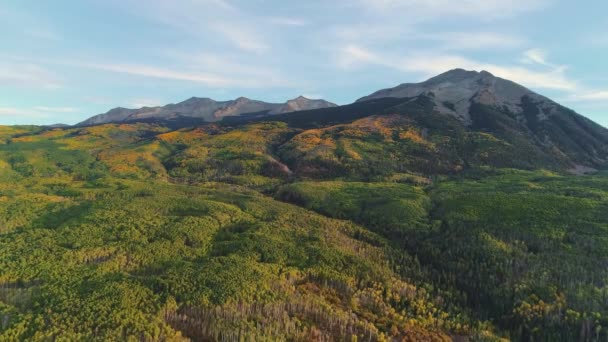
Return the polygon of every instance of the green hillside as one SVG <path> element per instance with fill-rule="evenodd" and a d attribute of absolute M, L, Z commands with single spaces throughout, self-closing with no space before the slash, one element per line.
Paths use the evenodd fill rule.
<path fill-rule="evenodd" d="M 363 341 L 440 341 L 457 340 L 604 341 L 608 336 L 608 173 L 578 176 L 566 172 L 577 162 L 600 167 L 597 157 L 603 148 L 604 130 L 591 125 L 585 142 L 563 141 L 549 148 L 516 128 L 514 121 L 498 127 L 465 127 L 456 119 L 430 111 L 423 98 L 414 103 L 392 100 L 279 116 L 275 120 L 231 121 L 181 129 L 155 122 L 71 128 L 0 127 L 0 340 L 57 341 L 87 340 L 194 341 L 218 340 Z M 554 132 L 547 122 L 538 131 Z M 323 121 L 332 110 L 344 112 Z"/>

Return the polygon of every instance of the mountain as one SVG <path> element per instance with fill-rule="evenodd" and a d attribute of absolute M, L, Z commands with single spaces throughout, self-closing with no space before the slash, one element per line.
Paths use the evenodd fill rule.
<path fill-rule="evenodd" d="M 104 116 L 119 123 L 72 127 L 0 126 L 0 341 L 115 341 L 132 340 L 163 341 L 608 341 L 608 174 L 606 129 L 542 96 L 490 74 L 455 70 L 420 84 L 399 86 L 345 106 L 293 111 L 327 105 L 300 98 L 267 110 L 267 104 L 242 98 L 219 104 L 213 100 L 194 98 L 179 104 L 136 110 L 117 108 Z M 220 123 L 182 118 L 185 112 Z"/>
<path fill-rule="evenodd" d="M 210 122 L 223 121 L 230 124 L 239 125 L 268 120 L 286 122 L 291 127 L 307 128 L 322 127 L 328 132 L 335 131 L 329 126 L 344 125 L 359 130 L 363 118 L 371 117 L 365 123 L 397 132 L 411 127 L 427 137 L 435 146 L 416 157 L 417 162 L 410 161 L 412 171 L 443 173 L 483 165 L 532 169 L 543 168 L 581 173 L 605 168 L 608 163 L 608 130 L 567 108 L 514 82 L 497 77 L 486 71 L 470 71 L 455 69 L 420 83 L 406 83 L 393 88 L 378 91 L 349 105 L 338 106 L 323 100 L 315 100 L 299 97 L 282 104 L 261 102 L 241 97 L 235 100 L 218 102 L 207 98 L 192 98 L 180 103 L 158 107 L 135 109 L 117 108 L 83 122 L 81 126 L 109 123 L 160 120 L 183 123 L 173 128 L 199 125 L 201 121 Z M 323 146 L 323 152 L 329 148 L 335 151 L 317 156 L 310 150 L 303 154 L 288 153 L 290 161 L 314 173 L 327 172 L 327 166 L 310 165 L 307 161 L 330 163 L 335 166 L 345 163 L 348 157 L 339 155 L 340 146 Z M 391 158 L 381 142 L 374 158 Z M 399 115 L 393 120 L 384 120 L 383 115 Z M 336 128 L 333 138 L 339 139 L 341 128 Z"/>
<path fill-rule="evenodd" d="M 283 104 L 277 103 L 269 103 L 250 99 L 243 97 L 228 101 L 217 101 L 207 98 L 201 98 L 193 97 L 185 101 L 160 107 L 144 107 L 139 109 L 115 108 L 106 113 L 94 116 L 78 124 L 78 126 L 88 126 L 108 123 L 129 122 L 148 120 L 172 120 L 182 118 L 194 118 L 209 122 L 219 121 L 225 117 L 238 116 L 245 114 L 273 115 L 303 110 L 335 107 L 335 104 L 322 100 L 312 100 L 301 96 Z"/>
<path fill-rule="evenodd" d="M 434 77 L 424 82 L 418 83 L 405 83 L 393 88 L 380 90 L 356 101 L 360 102 L 383 98 L 411 98 L 422 95 L 427 95 L 434 98 L 435 110 L 441 113 L 455 116 L 468 124 L 472 122 L 471 109 L 474 104 L 480 104 L 500 109 L 518 115 L 524 114 L 526 103 L 534 103 L 539 112 L 537 116 L 539 120 L 545 120 L 553 112 L 558 110 L 559 105 L 543 96 L 537 94 L 514 82 L 497 77 L 486 71 L 477 72 L 460 69 L 455 69 Z"/>
<path fill-rule="evenodd" d="M 357 101 L 359 103 L 391 98 L 413 101 L 424 97 L 429 101 L 433 112 L 456 118 L 469 131 L 491 133 L 511 144 L 522 146 L 522 152 L 534 149 L 557 163 L 568 164 L 578 170 L 604 166 L 608 161 L 608 130 L 571 110 L 514 82 L 497 77 L 486 71 L 477 72 L 455 69 L 439 75 L 421 83 L 406 83 L 393 88 L 378 91 Z"/>
<path fill-rule="evenodd" d="M 300 96 L 296 98 L 288 101 L 283 105 L 269 113 L 274 114 L 278 114 L 294 112 L 308 110 L 313 110 L 317 109 L 337 107 L 338 106 L 328 101 L 322 100 L 312 100 L 307 98 Z"/>

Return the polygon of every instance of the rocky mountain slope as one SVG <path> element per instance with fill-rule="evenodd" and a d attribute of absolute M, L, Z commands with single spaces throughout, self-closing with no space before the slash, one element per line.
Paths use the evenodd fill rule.
<path fill-rule="evenodd" d="M 194 97 L 179 103 L 156 107 L 145 107 L 137 109 L 115 108 L 106 113 L 93 116 L 77 125 L 82 126 L 88 126 L 108 123 L 129 122 L 153 119 L 160 120 L 169 120 L 181 118 L 195 118 L 210 122 L 218 121 L 225 117 L 257 113 L 257 114 L 272 115 L 304 110 L 334 107 L 337 105 L 324 100 L 313 100 L 301 96 L 283 103 L 269 103 L 250 99 L 243 97 L 228 101 L 217 101 L 207 98 L 200 98 Z"/>
<path fill-rule="evenodd" d="M 545 119 L 550 113 L 557 110 L 558 104 L 514 82 L 497 77 L 486 71 L 477 72 L 460 69 L 455 69 L 434 77 L 424 82 L 418 83 L 405 83 L 393 88 L 380 90 L 368 96 L 361 98 L 358 102 L 390 97 L 399 98 L 410 98 L 422 95 L 427 95 L 434 97 L 435 109 L 439 112 L 452 115 L 468 123 L 471 121 L 470 111 L 473 104 L 477 103 L 503 109 L 516 114 L 523 114 L 525 101 L 539 103 L 539 119 Z"/>
<path fill-rule="evenodd" d="M 358 103 L 389 98 L 416 99 L 423 97 L 429 100 L 433 111 L 451 116 L 457 119 L 469 130 L 490 133 L 513 144 L 524 143 L 542 150 L 556 159 L 569 160 L 577 170 L 604 165 L 608 162 L 608 130 L 571 110 L 514 82 L 497 77 L 486 71 L 479 72 L 454 69 L 421 83 L 406 83 L 393 88 L 381 90 L 358 100 Z"/>

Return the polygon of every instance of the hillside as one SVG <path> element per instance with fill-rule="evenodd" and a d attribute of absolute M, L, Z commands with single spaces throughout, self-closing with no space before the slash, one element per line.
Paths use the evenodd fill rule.
<path fill-rule="evenodd" d="M 358 102 L 387 98 L 396 98 L 411 99 L 423 96 L 427 98 L 434 111 L 455 118 L 471 131 L 490 133 L 500 139 L 518 146 L 519 150 L 539 154 L 558 163 L 569 163 L 575 170 L 601 166 L 607 163 L 608 130 L 567 108 L 518 84 L 495 76 L 485 71 L 479 72 L 455 69 L 418 84 L 403 84 L 396 87 L 379 91 L 369 96 L 361 98 Z"/>
<path fill-rule="evenodd" d="M 608 339 L 608 176 L 605 163 L 608 153 L 607 130 L 584 117 L 510 82 L 481 73 L 454 71 L 417 85 L 404 85 L 347 106 L 306 110 L 296 101 L 285 105 L 298 112 L 268 116 L 244 115 L 182 128 L 163 120 L 142 120 L 77 127 L 0 126 L 0 340 L 117 340 L 206 341 L 210 340 L 379 341 L 599 341 Z M 455 103 L 451 114 L 439 106 L 460 96 L 470 102 L 467 118 Z M 478 86 L 494 93 L 496 102 L 484 102 L 487 97 L 471 91 Z"/>

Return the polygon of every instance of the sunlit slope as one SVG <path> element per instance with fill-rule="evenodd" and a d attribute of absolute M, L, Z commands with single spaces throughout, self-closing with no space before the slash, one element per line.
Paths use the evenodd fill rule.
<path fill-rule="evenodd" d="M 605 333 L 604 327 L 608 314 L 606 310 L 608 247 L 608 178 L 604 175 L 581 177 L 565 177 L 546 172 L 528 172 L 504 170 L 488 176 L 439 183 L 427 189 L 426 195 L 419 188 L 402 184 L 384 183 L 320 182 L 300 182 L 280 187 L 276 197 L 332 217 L 346 218 L 361 224 L 415 256 L 431 270 L 430 276 L 434 284 L 447 288 L 457 288 L 465 293 L 465 305 L 473 309 L 479 319 L 489 319 L 510 332 L 513 340 L 559 340 L 592 339 Z"/>
<path fill-rule="evenodd" d="M 117 340 L 129 337 L 151 339 L 214 339 L 244 336 L 273 339 L 293 338 L 307 340 L 316 336 L 340 340 L 356 335 L 377 340 L 390 336 L 412 340 L 429 339 L 448 340 L 450 335 L 485 334 L 477 321 L 468 317 L 467 308 L 460 308 L 458 295 L 438 288 L 424 281 L 426 275 L 414 258 L 392 245 L 381 236 L 346 221 L 335 220 L 267 198 L 244 188 L 221 184 L 192 187 L 105 179 L 102 187 L 92 187 L 87 183 L 70 183 L 71 193 L 54 191 L 44 184 L 21 190 L 31 196 L 42 196 L 47 199 L 44 210 L 32 213 L 11 230 L 0 235 L 0 310 L 4 323 L 0 336 L 4 339 L 44 340 L 49 338 L 77 340 Z M 14 198 L 10 195 L 4 201 L 13 204 Z"/>

